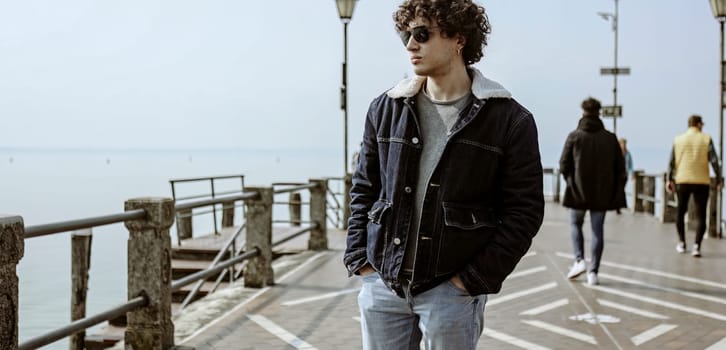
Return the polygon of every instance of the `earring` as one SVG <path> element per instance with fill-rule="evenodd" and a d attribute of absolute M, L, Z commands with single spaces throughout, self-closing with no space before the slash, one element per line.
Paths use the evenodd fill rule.
<path fill-rule="evenodd" d="M 460 46 L 457 50 L 457 55 L 461 55 L 461 51 L 462 49 Z"/>

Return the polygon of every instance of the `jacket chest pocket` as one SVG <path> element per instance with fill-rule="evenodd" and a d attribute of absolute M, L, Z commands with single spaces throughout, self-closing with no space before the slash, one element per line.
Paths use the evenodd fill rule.
<path fill-rule="evenodd" d="M 443 202 L 443 224 L 437 257 L 436 272 L 437 276 L 453 273 L 458 271 L 480 251 L 490 240 L 497 231 L 497 218 L 489 207 L 479 207 L 460 205 L 453 203 Z"/>

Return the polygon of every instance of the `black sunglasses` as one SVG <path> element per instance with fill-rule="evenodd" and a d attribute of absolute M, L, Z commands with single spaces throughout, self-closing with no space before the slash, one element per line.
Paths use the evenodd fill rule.
<path fill-rule="evenodd" d="M 419 43 L 423 43 L 427 42 L 430 38 L 431 31 L 429 30 L 437 27 L 428 27 L 421 25 L 423 26 L 418 26 L 413 28 L 409 31 L 403 31 L 399 32 L 400 37 L 404 45 L 407 46 L 412 35 L 414 40 Z"/>

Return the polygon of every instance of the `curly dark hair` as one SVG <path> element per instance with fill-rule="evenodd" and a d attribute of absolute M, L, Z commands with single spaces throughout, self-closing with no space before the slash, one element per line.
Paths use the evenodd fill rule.
<path fill-rule="evenodd" d="M 589 97 L 581 102 L 581 107 L 583 111 L 583 115 L 589 117 L 597 117 L 600 115 L 601 105 L 600 101 L 592 97 Z"/>
<path fill-rule="evenodd" d="M 465 38 L 465 45 L 462 52 L 465 64 L 469 65 L 477 62 L 483 57 L 483 49 L 487 44 L 487 36 L 492 30 L 485 9 L 469 0 L 406 0 L 393 15 L 396 30 L 400 32 L 408 29 L 409 23 L 417 17 L 422 17 L 432 21 L 436 21 L 441 32 L 446 38 L 452 38 L 458 34 Z"/>

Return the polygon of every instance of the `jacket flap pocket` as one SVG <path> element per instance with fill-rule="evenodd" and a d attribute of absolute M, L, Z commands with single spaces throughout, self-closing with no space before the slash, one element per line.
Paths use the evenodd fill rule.
<path fill-rule="evenodd" d="M 368 217 L 370 221 L 381 225 L 381 221 L 386 211 L 391 207 L 391 203 L 382 199 L 375 202 L 368 213 Z"/>
<path fill-rule="evenodd" d="M 491 208 L 458 206 L 448 203 L 443 203 L 444 215 L 444 222 L 446 226 L 453 227 L 465 230 L 471 230 L 483 227 L 496 227 L 496 220 Z"/>

